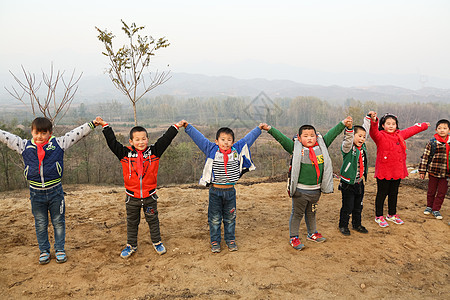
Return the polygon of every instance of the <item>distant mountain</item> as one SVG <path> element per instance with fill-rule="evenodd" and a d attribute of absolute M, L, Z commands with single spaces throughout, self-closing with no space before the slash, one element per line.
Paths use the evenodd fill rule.
<path fill-rule="evenodd" d="M 254 98 L 263 90 L 270 98 L 306 96 L 314 96 L 330 102 L 340 102 L 352 98 L 363 101 L 390 102 L 441 102 L 450 103 L 450 89 L 441 89 L 428 87 L 417 90 L 413 90 L 392 86 L 368 86 L 352 87 L 309 85 L 287 80 L 247 79 L 239 79 L 227 76 L 209 76 L 196 74 L 178 73 L 172 73 L 172 79 L 148 93 L 146 97 L 152 97 L 160 95 L 172 95 L 176 97 L 245 97 Z M 105 102 L 113 100 L 126 101 L 125 97 L 112 84 L 107 74 L 95 76 L 84 76 L 79 83 L 79 88 L 74 101 L 80 103 Z M 3 88 L 0 97 L 0 103 L 11 103 L 15 101 Z M 0 76 L 0 81 L 5 82 L 6 78 Z"/>

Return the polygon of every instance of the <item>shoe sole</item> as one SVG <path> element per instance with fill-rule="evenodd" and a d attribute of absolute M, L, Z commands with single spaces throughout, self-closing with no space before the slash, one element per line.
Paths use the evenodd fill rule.
<path fill-rule="evenodd" d="M 307 240 L 312 241 L 318 243 L 322 243 L 326 241 L 326 239 L 320 241 L 318 240 L 307 238 Z"/>
<path fill-rule="evenodd" d="M 40 265 L 44 265 L 49 263 L 50 261 L 50 259 L 43 261 L 40 260 L 39 263 Z"/>
<path fill-rule="evenodd" d="M 219 249 L 215 250 L 217 249 L 212 249 L 211 252 L 214 253 L 219 253 L 222 251 Z"/>
<path fill-rule="evenodd" d="M 397 225 L 401 225 L 405 223 L 404 222 L 400 223 L 394 222 L 396 221 L 386 219 L 386 220 L 391 222 Z"/>

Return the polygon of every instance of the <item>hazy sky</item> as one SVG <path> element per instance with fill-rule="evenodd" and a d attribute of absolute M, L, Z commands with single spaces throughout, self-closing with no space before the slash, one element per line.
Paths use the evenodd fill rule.
<path fill-rule="evenodd" d="M 253 1 L 248 0 L 162 1 L 99 1 L 93 0 L 59 1 L 1 0 L 0 7 L 1 45 L 0 50 L 0 73 L 19 72 L 21 65 L 34 72 L 48 69 L 52 60 L 56 68 L 81 71 L 86 75 L 102 74 L 107 65 L 107 58 L 101 55 L 103 45 L 98 41 L 95 26 L 112 31 L 117 36 L 116 47 L 123 44 L 120 19 L 146 26 L 145 33 L 156 38 L 166 35 L 172 46 L 157 52 L 155 66 L 163 70 L 168 63 L 172 72 L 200 73 L 210 75 L 229 75 L 239 78 L 264 77 L 270 79 L 292 79 L 289 72 L 284 73 L 282 67 L 275 72 L 258 72 L 257 68 L 249 69 L 248 65 L 258 65 L 266 69 L 275 65 L 334 73 L 413 74 L 447 79 L 450 83 L 450 0 L 399 1 L 391 0 L 364 1 L 334 0 Z"/>

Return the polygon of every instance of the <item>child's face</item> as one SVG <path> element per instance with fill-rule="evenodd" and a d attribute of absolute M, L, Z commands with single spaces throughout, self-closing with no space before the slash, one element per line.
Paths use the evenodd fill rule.
<path fill-rule="evenodd" d="M 52 132 L 46 131 L 35 131 L 37 130 L 33 128 L 31 132 L 33 139 L 35 144 L 42 144 L 47 142 L 51 136 L 52 134 Z"/>
<path fill-rule="evenodd" d="M 148 145 L 148 138 L 146 132 L 143 131 L 133 132 L 133 139 L 130 139 L 129 142 L 132 146 L 134 146 L 137 150 L 142 151 L 146 149 Z"/>
<path fill-rule="evenodd" d="M 443 123 L 444 124 L 438 124 L 440 125 L 436 128 L 436 132 L 440 137 L 445 138 L 449 135 L 449 132 L 450 130 L 447 124 Z"/>
<path fill-rule="evenodd" d="M 391 118 L 387 118 L 389 119 L 386 119 L 384 124 L 382 126 L 386 132 L 391 133 L 395 132 L 397 128 L 397 124 L 395 120 Z"/>
<path fill-rule="evenodd" d="M 233 136 L 230 134 L 224 133 L 220 133 L 219 138 L 215 140 L 216 145 L 218 145 L 220 149 L 226 151 L 232 147 L 234 140 L 233 141 Z"/>
<path fill-rule="evenodd" d="M 366 139 L 366 132 L 363 130 L 359 130 L 355 132 L 354 135 L 353 143 L 358 147 L 360 147 L 365 143 Z"/>
<path fill-rule="evenodd" d="M 303 130 L 300 136 L 300 140 L 303 146 L 308 147 L 312 147 L 316 144 L 317 140 L 317 136 L 314 130 L 312 129 L 305 129 L 307 130 Z"/>

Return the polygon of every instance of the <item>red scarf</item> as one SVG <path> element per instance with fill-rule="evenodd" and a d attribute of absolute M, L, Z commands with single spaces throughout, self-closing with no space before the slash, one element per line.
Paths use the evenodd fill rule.
<path fill-rule="evenodd" d="M 40 144 L 36 144 L 37 148 L 37 152 L 39 164 L 39 173 L 41 169 L 41 164 L 45 156 L 45 150 L 42 148 L 48 143 L 48 139 L 45 143 Z"/>
<path fill-rule="evenodd" d="M 224 154 L 223 155 L 224 165 L 225 173 L 227 176 L 227 168 L 228 158 L 228 154 L 232 153 L 231 152 L 231 148 L 227 150 L 223 150 L 219 148 L 220 153 Z"/>
<path fill-rule="evenodd" d="M 436 134 L 434 136 L 436 139 L 438 141 L 445 144 L 446 148 L 446 153 L 447 171 L 450 171 L 449 164 L 449 159 L 450 146 L 448 142 L 449 138 L 448 134 L 444 140 L 440 135 Z"/>
<path fill-rule="evenodd" d="M 319 184 L 320 172 L 319 166 L 318 163 L 317 158 L 313 149 L 313 147 L 318 146 L 318 145 L 317 141 L 316 144 L 314 146 L 310 147 L 308 147 L 309 151 L 309 157 L 315 167 L 316 171 L 317 180 L 317 184 Z"/>
<path fill-rule="evenodd" d="M 360 178 L 363 178 L 364 174 L 364 167 L 362 151 L 362 146 L 356 148 L 359 150 L 359 168 Z"/>

